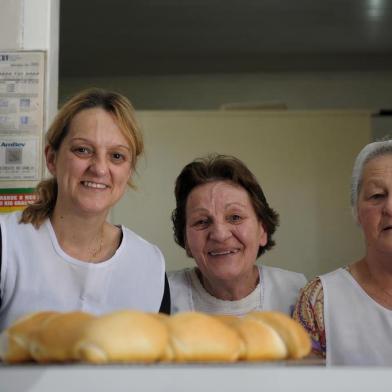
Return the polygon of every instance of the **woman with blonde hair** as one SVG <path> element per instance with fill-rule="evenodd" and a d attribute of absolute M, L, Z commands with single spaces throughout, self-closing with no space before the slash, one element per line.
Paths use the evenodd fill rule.
<path fill-rule="evenodd" d="M 68 311 L 83 310 L 97 314 L 127 308 L 153 312 L 161 310 L 169 312 L 169 295 L 165 277 L 165 262 L 160 250 L 125 227 L 113 225 L 107 221 L 108 212 L 122 197 L 128 184 L 132 187 L 132 178 L 138 158 L 143 151 L 143 139 L 136 123 L 132 106 L 128 99 L 118 93 L 97 89 L 83 91 L 72 98 L 61 108 L 47 133 L 45 153 L 46 165 L 53 178 L 42 181 L 37 187 L 37 201 L 22 211 L 1 216 L 1 229 L 0 330 L 4 329 L 16 319 L 30 312 L 46 310 Z"/>

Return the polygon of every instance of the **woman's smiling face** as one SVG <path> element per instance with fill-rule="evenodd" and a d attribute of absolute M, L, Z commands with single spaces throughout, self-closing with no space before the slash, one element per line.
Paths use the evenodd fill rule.
<path fill-rule="evenodd" d="M 101 108 L 94 108 L 81 111 L 71 121 L 69 130 L 58 151 L 54 151 L 50 146 L 46 148 L 46 158 L 49 171 L 56 177 L 58 185 L 58 195 L 56 203 L 56 208 L 60 207 L 63 212 L 71 212 L 80 214 L 99 213 L 107 214 L 110 208 L 121 198 L 124 193 L 131 174 L 131 153 L 128 143 L 112 115 Z"/>
<path fill-rule="evenodd" d="M 185 241 L 187 253 L 194 258 L 197 265 L 203 276 L 210 280 L 240 280 L 242 276 L 247 276 L 253 270 L 259 248 L 267 243 L 267 234 L 256 214 L 247 191 L 241 187 L 230 182 L 222 181 L 214 181 L 195 187 L 188 196 L 186 207 L 186 237 Z"/>

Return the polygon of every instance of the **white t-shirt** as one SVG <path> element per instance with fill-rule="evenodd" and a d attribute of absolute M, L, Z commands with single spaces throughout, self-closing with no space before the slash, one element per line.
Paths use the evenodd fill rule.
<path fill-rule="evenodd" d="M 209 313 L 231 314 L 232 315 L 241 316 L 251 311 L 271 310 L 280 311 L 290 315 L 298 298 L 299 290 L 305 286 L 306 282 L 306 277 L 302 274 L 273 267 L 265 266 L 259 266 L 260 282 L 253 292 L 243 299 L 236 301 L 228 301 L 219 299 L 212 296 L 204 289 L 200 282 L 194 269 L 185 269 L 168 273 L 168 275 L 171 297 L 171 309 L 172 313 L 183 311 L 201 311 Z"/>
<path fill-rule="evenodd" d="M 75 259 L 64 252 L 60 247 L 49 219 L 44 222 L 37 231 L 32 224 L 19 224 L 20 212 L 0 216 L 2 239 L 2 263 L 0 285 L 2 304 L 0 311 L 0 331 L 22 316 L 30 312 L 47 310 L 66 311 L 80 310 L 96 314 L 100 314 L 123 309 L 133 309 L 150 312 L 159 311 L 164 291 L 165 265 L 163 256 L 159 249 L 146 241 L 127 228 L 122 227 L 123 239 L 115 254 L 109 260 L 99 263 L 89 263 Z"/>
<path fill-rule="evenodd" d="M 392 365 L 392 311 L 383 307 L 370 297 L 347 270 L 340 268 L 332 272 L 319 277 L 323 285 L 324 303 L 324 316 L 326 339 L 326 365 L 364 365 L 368 366 L 375 365 Z"/>

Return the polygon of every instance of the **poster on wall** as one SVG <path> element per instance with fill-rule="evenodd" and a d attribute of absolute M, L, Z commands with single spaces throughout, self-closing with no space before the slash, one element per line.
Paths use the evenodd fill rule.
<path fill-rule="evenodd" d="M 0 189 L 0 213 L 6 213 L 24 209 L 28 204 L 34 202 L 36 199 L 36 195 L 33 188 L 20 188 L 22 189 L 14 188 L 8 189 Z"/>
<path fill-rule="evenodd" d="M 9 181 L 38 181 L 41 176 L 41 148 L 44 131 L 44 107 L 45 51 L 0 51 L 0 189 L 18 187 L 18 184 L 9 185 Z"/>
<path fill-rule="evenodd" d="M 28 203 L 35 201 L 34 188 L 42 175 L 42 146 L 44 134 L 44 111 L 45 63 L 45 51 L 0 51 L 0 213 L 4 213 L 24 209 Z"/>

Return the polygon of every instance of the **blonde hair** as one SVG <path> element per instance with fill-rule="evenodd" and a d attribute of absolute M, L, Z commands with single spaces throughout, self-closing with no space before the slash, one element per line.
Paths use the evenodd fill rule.
<path fill-rule="evenodd" d="M 142 154 L 144 148 L 142 135 L 136 121 L 133 107 L 129 100 L 119 93 L 95 88 L 82 91 L 66 102 L 59 111 L 51 125 L 46 135 L 46 144 L 50 146 L 54 151 L 58 151 L 64 139 L 67 135 L 73 118 L 81 111 L 94 108 L 101 108 L 112 114 L 123 135 L 126 139 L 130 147 L 131 155 L 131 168 L 135 169 L 138 157 Z M 50 216 L 54 209 L 57 198 L 57 182 L 55 177 L 42 181 L 38 184 L 36 190 L 37 200 L 23 211 L 20 223 L 31 223 L 37 228 L 42 224 L 44 220 Z M 131 178 L 127 183 L 131 188 L 135 188 Z"/>

